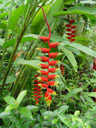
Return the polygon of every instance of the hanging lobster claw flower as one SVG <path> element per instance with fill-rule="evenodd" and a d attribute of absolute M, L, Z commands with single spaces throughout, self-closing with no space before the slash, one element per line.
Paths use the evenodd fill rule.
<path fill-rule="evenodd" d="M 55 48 L 61 43 L 57 42 L 56 43 L 52 43 L 49 45 L 51 48 Z"/>
<path fill-rule="evenodd" d="M 50 94 L 51 93 L 46 92 L 45 94 L 45 98 L 47 106 L 51 106 L 50 105 L 52 101 L 52 98 Z"/>
<path fill-rule="evenodd" d="M 94 60 L 93 66 L 93 70 L 96 70 L 96 57 Z"/>
<path fill-rule="evenodd" d="M 55 91 L 49 88 L 47 88 L 47 92 L 52 95 L 57 95 Z"/>
<path fill-rule="evenodd" d="M 50 51 L 50 49 L 48 48 L 36 48 L 36 49 L 41 51 L 43 53 L 49 53 Z"/>
<path fill-rule="evenodd" d="M 54 79 L 60 76 L 58 75 L 52 74 L 54 75 L 48 75 L 48 79 Z"/>
<path fill-rule="evenodd" d="M 54 58 L 58 56 L 58 55 L 62 55 L 62 53 L 49 53 L 49 57 L 52 58 Z"/>
<path fill-rule="evenodd" d="M 39 66 L 43 69 L 48 69 L 49 65 L 45 64 L 36 64 Z"/>

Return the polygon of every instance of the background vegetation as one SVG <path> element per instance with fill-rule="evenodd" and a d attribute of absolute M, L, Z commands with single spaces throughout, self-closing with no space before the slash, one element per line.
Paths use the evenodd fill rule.
<path fill-rule="evenodd" d="M 94 58 L 96 58 L 96 20 L 96 0 L 0 0 L 0 128 L 96 128 L 96 104 L 95 100 L 96 96 L 96 92 L 93 91 L 96 87 L 96 71 L 93 71 L 93 67 Z M 56 96 L 52 96 L 52 102 L 50 107 L 47 106 L 44 97 L 44 89 L 42 89 L 42 96 L 38 105 L 35 105 L 34 94 L 33 92 L 35 76 L 40 68 L 37 64 L 41 64 L 40 60 L 36 59 L 37 56 L 42 56 L 42 53 L 36 50 L 35 48 L 44 47 L 48 44 L 42 42 L 38 37 L 41 35 L 47 36 L 49 33 L 45 23 L 44 17 L 42 12 L 38 5 L 42 5 L 44 9 L 47 19 L 52 31 L 51 42 L 58 42 L 63 43 L 57 48 L 52 52 L 63 52 L 62 56 L 56 58 L 64 65 L 64 77 L 59 70 L 57 73 L 60 77 L 56 79 L 59 83 L 58 86 L 54 87 L 53 88 L 57 94 Z M 76 38 L 75 42 L 70 43 L 67 38 L 66 29 L 66 24 L 68 24 L 68 14 L 70 18 L 75 20 L 76 30 Z M 60 67 L 60 63 L 58 66 Z"/>

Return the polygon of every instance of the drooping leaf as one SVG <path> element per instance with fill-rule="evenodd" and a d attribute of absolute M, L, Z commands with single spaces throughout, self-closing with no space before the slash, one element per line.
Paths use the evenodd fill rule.
<path fill-rule="evenodd" d="M 31 111 L 29 110 L 25 107 L 21 107 L 19 110 L 19 113 L 25 117 L 31 119 L 33 119 Z"/>
<path fill-rule="evenodd" d="M 27 35 L 22 38 L 20 43 L 22 43 L 30 41 L 35 40 L 36 37 L 37 39 L 37 35 L 36 35 L 31 34 Z M 14 46 L 14 45 L 16 42 L 16 38 L 9 40 L 4 43 L 3 47 L 6 48 L 13 46 Z"/>
<path fill-rule="evenodd" d="M 25 91 L 20 92 L 17 98 L 16 99 L 16 100 L 18 104 L 19 105 L 27 93 L 27 90 L 23 90 Z"/>
<path fill-rule="evenodd" d="M 91 56 L 96 57 L 96 52 L 89 48 L 80 44 L 75 43 L 71 43 L 70 46 L 72 46 L 85 53 Z"/>
<path fill-rule="evenodd" d="M 13 83 L 16 79 L 16 77 L 14 76 L 8 76 L 6 82 L 6 84 Z M 0 83 L 1 86 L 3 81 L 3 80 L 1 80 Z"/>
<path fill-rule="evenodd" d="M 65 54 L 69 60 L 73 67 L 76 72 L 77 72 L 77 63 L 74 56 L 72 52 L 67 49 L 63 47 L 62 49 L 61 47 L 62 50 Z"/>
<path fill-rule="evenodd" d="M 21 17 L 24 11 L 25 7 L 24 5 L 21 6 L 12 11 L 9 21 L 8 29 L 14 30 L 20 17 Z"/>
<path fill-rule="evenodd" d="M 5 98 L 4 96 L 4 100 L 5 100 L 7 104 L 12 105 L 16 105 L 17 104 L 15 99 L 14 98 L 10 96 L 6 96 Z"/>
<path fill-rule="evenodd" d="M 40 64 L 42 62 L 38 60 L 26 60 L 19 58 L 15 60 L 17 61 L 14 62 L 15 65 L 25 65 L 30 67 L 36 70 L 40 70 L 40 67 L 36 64 Z"/>
<path fill-rule="evenodd" d="M 80 92 L 84 91 L 83 90 L 83 88 L 74 88 L 76 89 L 72 89 L 68 94 L 63 97 L 66 99 L 67 99 L 73 96 L 74 96 Z"/>

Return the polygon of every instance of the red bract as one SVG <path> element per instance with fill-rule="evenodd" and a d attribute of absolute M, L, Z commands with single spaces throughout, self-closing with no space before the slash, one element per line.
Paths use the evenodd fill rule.
<path fill-rule="evenodd" d="M 38 38 L 40 39 L 44 42 L 47 42 L 50 38 L 49 37 L 41 36 Z"/>
<path fill-rule="evenodd" d="M 41 61 L 44 62 L 48 62 L 49 61 L 49 57 L 40 57 Z"/>
<path fill-rule="evenodd" d="M 55 42 L 57 43 L 51 43 L 50 46 L 51 48 L 55 48 L 61 43 Z"/>
<path fill-rule="evenodd" d="M 70 32 L 74 33 L 73 34 L 77 32 L 75 30 Z"/>
<path fill-rule="evenodd" d="M 71 39 L 71 37 L 67 37 L 67 39 Z"/>
<path fill-rule="evenodd" d="M 45 71 L 40 70 L 39 72 L 43 75 L 48 75 L 48 73 L 49 72 Z"/>
<path fill-rule="evenodd" d="M 74 23 L 75 20 L 69 20 L 70 24 Z"/>
<path fill-rule="evenodd" d="M 71 31 L 71 29 L 67 29 L 67 31 Z"/>
<path fill-rule="evenodd" d="M 48 79 L 47 78 L 42 76 L 43 77 L 38 77 L 38 81 L 39 80 L 44 82 L 45 80 L 47 83 Z"/>
<path fill-rule="evenodd" d="M 66 34 L 71 36 L 71 33 L 68 33 Z"/>
<path fill-rule="evenodd" d="M 96 70 L 96 59 L 95 57 L 93 64 L 93 70 Z"/>
<path fill-rule="evenodd" d="M 49 80 L 48 85 L 53 86 L 57 83 L 54 81 L 50 81 Z"/>
<path fill-rule="evenodd" d="M 68 24 L 65 26 L 70 27 L 71 27 L 71 24 Z"/>
<path fill-rule="evenodd" d="M 40 67 L 43 69 L 48 69 L 49 66 L 46 64 L 40 64 Z"/>
<path fill-rule="evenodd" d="M 76 25 L 72 26 L 71 25 L 71 29 L 75 29 L 76 27 Z"/>
<path fill-rule="evenodd" d="M 46 48 L 41 48 L 39 49 L 43 52 L 41 53 L 49 53 L 50 49 Z"/>
<path fill-rule="evenodd" d="M 48 85 L 44 83 L 40 83 L 42 84 L 38 84 L 43 88 L 48 88 Z"/>
<path fill-rule="evenodd" d="M 55 78 L 60 76 L 56 75 L 48 75 L 48 79 L 55 79 Z"/>
<path fill-rule="evenodd" d="M 54 73 L 56 70 L 56 68 L 49 68 L 48 71 L 52 73 Z"/>
<path fill-rule="evenodd" d="M 47 88 L 47 92 L 52 95 L 56 95 L 55 91 L 49 88 Z"/>
<path fill-rule="evenodd" d="M 49 65 L 51 66 L 55 66 L 58 62 L 57 60 L 52 60 L 54 61 L 49 61 Z"/>

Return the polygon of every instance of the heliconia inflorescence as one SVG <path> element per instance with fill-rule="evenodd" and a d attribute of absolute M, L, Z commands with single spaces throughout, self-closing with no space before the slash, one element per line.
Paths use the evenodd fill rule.
<path fill-rule="evenodd" d="M 70 42 L 74 42 L 75 41 L 76 33 L 75 35 L 76 32 L 75 27 L 76 29 L 76 25 L 72 25 L 75 21 L 74 20 L 70 20 L 69 15 L 68 18 L 68 22 L 70 23 L 66 24 L 67 29 L 67 33 L 68 37 L 67 38 Z"/>
<path fill-rule="evenodd" d="M 39 100 L 41 97 L 41 87 L 38 85 L 42 82 L 40 82 L 36 79 L 35 81 L 34 79 L 34 89 L 33 87 L 34 91 L 33 89 L 34 97 L 35 102 L 36 100 L 36 105 L 39 104 Z M 40 75 L 38 74 L 34 76 L 36 77 L 34 78 L 36 78 Z"/>
<path fill-rule="evenodd" d="M 57 76 L 59 75 L 53 74 L 51 73 L 55 73 L 58 69 L 54 66 L 60 62 L 56 60 L 50 60 L 54 58 L 55 58 L 59 55 L 61 55 L 61 53 L 56 52 L 52 52 L 51 54 L 50 50 L 53 48 L 55 48 L 60 44 L 59 42 L 51 43 L 50 42 L 51 34 L 51 30 L 45 15 L 44 9 L 40 6 L 38 6 L 42 9 L 45 21 L 47 25 L 49 31 L 49 35 L 48 37 L 42 36 L 41 36 L 38 38 L 44 42 L 48 42 L 48 44 L 49 48 L 36 48 L 36 49 L 41 51 L 43 53 L 47 53 L 47 58 L 46 56 L 42 56 L 38 57 L 43 63 L 38 65 L 43 69 L 41 70 L 40 70 L 37 72 L 41 74 L 40 75 L 37 79 L 42 83 L 38 84 L 41 88 L 47 89 L 46 90 L 45 95 L 44 95 L 46 102 L 46 103 L 49 107 L 52 101 L 52 99 L 51 95 L 56 95 L 55 91 L 52 89 L 50 88 L 57 85 L 59 83 L 55 82 L 55 78 L 59 77 Z M 44 62 L 47 62 L 47 64 L 44 64 Z"/>
<path fill-rule="evenodd" d="M 95 57 L 93 64 L 93 69 L 95 72 L 96 68 L 96 59 Z M 95 87 L 93 91 L 96 92 L 96 88 Z M 96 98 L 94 98 L 94 102 L 96 102 Z"/>

